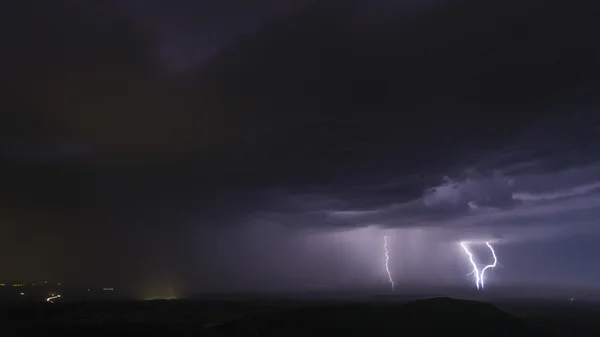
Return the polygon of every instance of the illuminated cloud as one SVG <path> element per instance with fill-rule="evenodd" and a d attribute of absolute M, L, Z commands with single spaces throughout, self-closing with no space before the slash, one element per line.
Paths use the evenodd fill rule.
<path fill-rule="evenodd" d="M 346 199 L 341 195 L 331 195 L 323 194 L 319 197 L 312 195 L 306 203 L 301 202 L 302 196 L 290 198 L 295 204 L 294 211 L 285 213 L 263 212 L 262 216 L 285 225 L 326 230 L 348 230 L 359 227 L 377 226 L 391 228 L 406 228 L 415 227 L 436 229 L 449 240 L 474 239 L 492 239 L 502 242 L 558 237 L 588 231 L 593 222 L 600 214 L 600 194 L 596 193 L 600 187 L 600 171 L 597 166 L 588 166 L 540 174 L 532 172 L 515 175 L 502 174 L 497 172 L 489 175 L 467 172 L 462 179 L 443 178 L 438 185 L 427 188 L 416 198 L 398 201 L 391 196 L 379 199 L 377 205 L 368 199 L 368 190 L 363 198 L 355 196 Z M 337 208 L 330 208 L 334 204 L 324 202 L 321 208 L 317 207 L 317 200 L 336 200 Z M 304 211 L 300 205 L 312 205 Z"/>
<path fill-rule="evenodd" d="M 592 183 L 584 185 L 572 187 L 573 188 L 567 189 L 559 190 L 551 192 L 541 193 L 517 192 L 513 193 L 512 198 L 516 200 L 528 202 L 545 201 L 551 201 L 559 199 L 574 197 L 587 194 L 595 191 L 600 189 L 600 182 L 592 182 Z"/>

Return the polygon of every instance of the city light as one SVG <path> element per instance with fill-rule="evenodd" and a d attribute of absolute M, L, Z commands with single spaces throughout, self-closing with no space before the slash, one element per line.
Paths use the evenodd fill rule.
<path fill-rule="evenodd" d="M 54 295 L 56 296 L 51 296 L 46 299 L 46 302 L 50 303 L 54 303 L 54 300 L 58 298 L 61 298 L 61 295 Z"/>

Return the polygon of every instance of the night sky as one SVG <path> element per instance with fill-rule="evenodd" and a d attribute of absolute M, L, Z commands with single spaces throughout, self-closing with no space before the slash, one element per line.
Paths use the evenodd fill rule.
<path fill-rule="evenodd" d="M 400 292 L 404 284 L 473 286 L 470 265 L 458 242 L 469 240 L 480 264 L 492 262 L 483 242 L 492 241 L 501 265 L 486 273 L 488 287 L 510 285 L 592 286 L 600 283 L 600 160 L 600 5 L 592 1 L 490 0 L 358 1 L 263 0 L 127 1 L 3 1 L 0 10 L 0 86 L 0 281 L 51 280 L 95 286 L 107 284 L 138 288 L 201 292 L 366 289 L 388 291 L 382 237 L 388 236 L 390 255 L 389 266 Z"/>

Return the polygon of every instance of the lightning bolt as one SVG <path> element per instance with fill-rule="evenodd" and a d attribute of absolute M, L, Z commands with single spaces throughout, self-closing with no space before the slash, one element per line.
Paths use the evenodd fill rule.
<path fill-rule="evenodd" d="M 475 276 L 475 283 L 478 290 L 480 281 L 479 271 L 473 257 L 473 255 L 469 250 L 466 244 L 467 243 L 461 242 L 460 245 L 461 245 L 463 249 L 469 257 L 470 262 L 473 268 L 473 269 L 467 276 L 474 274 Z"/>
<path fill-rule="evenodd" d="M 491 264 L 484 267 L 481 272 L 480 281 L 481 287 L 483 290 L 484 286 L 484 274 L 487 269 L 496 267 L 497 263 L 497 257 L 493 248 L 489 242 L 486 242 L 486 244 L 492 253 L 494 262 Z"/>
<path fill-rule="evenodd" d="M 496 255 L 494 250 L 492 246 L 489 242 L 485 242 L 485 243 L 492 253 L 494 262 L 491 264 L 487 265 L 479 272 L 477 265 L 474 260 L 473 254 L 470 252 L 465 242 L 460 242 L 463 249 L 469 257 L 469 260 L 473 268 L 471 272 L 466 275 L 468 276 L 474 273 L 475 277 L 475 281 L 477 289 L 484 289 L 484 277 L 486 269 L 494 268 L 498 264 Z"/>
<path fill-rule="evenodd" d="M 389 267 L 389 253 L 387 247 L 387 236 L 384 236 L 384 245 L 383 245 L 385 252 L 385 267 L 388 275 L 389 281 L 391 285 L 392 291 L 393 293 L 395 290 L 395 285 L 390 272 Z"/>

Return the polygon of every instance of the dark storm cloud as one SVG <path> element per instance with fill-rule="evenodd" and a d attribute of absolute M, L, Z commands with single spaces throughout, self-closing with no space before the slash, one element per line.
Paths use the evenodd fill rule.
<path fill-rule="evenodd" d="M 600 172 L 597 164 L 591 167 L 572 168 L 568 170 L 541 174 L 504 175 L 468 177 L 460 180 L 452 180 L 445 178 L 438 186 L 424 190 L 421 196 L 413 200 L 403 201 L 397 199 L 379 200 L 378 206 L 360 207 L 359 201 L 355 199 L 346 204 L 341 196 L 321 195 L 322 201 L 337 198 L 338 204 L 323 204 L 321 209 L 312 208 L 308 210 L 294 213 L 272 213 L 263 217 L 302 227 L 349 229 L 357 227 L 378 226 L 397 228 L 428 227 L 447 230 L 454 233 L 449 238 L 456 239 L 474 236 L 484 239 L 502 235 L 504 241 L 530 240 L 536 237 L 560 236 L 571 235 L 593 230 L 596 217 L 600 211 L 597 205 L 600 188 Z M 295 202 L 302 205 L 302 198 L 300 194 Z M 369 205 L 372 201 L 365 197 L 363 203 Z"/>
<path fill-rule="evenodd" d="M 266 21 L 286 13 L 300 1 L 288 0 L 270 0 L 248 1 L 231 0 L 221 1 L 169 1 L 155 0 L 149 1 L 135 0 L 126 2 L 114 2 L 113 6 L 119 9 L 119 13 L 141 26 L 153 32 L 157 37 L 156 51 L 162 63 L 169 72 L 185 72 L 203 65 L 206 61 L 219 56 L 222 50 L 229 47 L 241 39 L 251 35 Z"/>
<path fill-rule="evenodd" d="M 595 4 L 568 7 L 550 2 L 524 1 L 450 1 L 380 20 L 359 11 L 366 3 L 313 3 L 288 11 L 287 2 L 246 2 L 234 11 L 231 2 L 103 2 L 93 7 L 69 1 L 65 8 L 57 2 L 15 2 L 1 12 L 5 43 L 2 103 L 8 113 L 2 115 L 1 197 L 10 212 L 9 230 L 26 239 L 29 232 L 49 233 L 62 249 L 52 250 L 42 239 L 28 242 L 33 253 L 39 245 L 46 255 L 31 253 L 31 270 L 42 270 L 49 260 L 69 260 L 70 264 L 57 264 L 54 272 L 73 275 L 105 266 L 107 275 L 134 273 L 131 266 L 163 270 L 165 275 L 204 272 L 203 284 L 220 284 L 219 271 L 234 272 L 239 251 L 248 261 L 252 255 L 273 259 L 282 274 L 292 269 L 279 260 L 288 255 L 302 261 L 300 244 L 291 239 L 298 228 L 328 232 L 372 225 L 393 228 L 432 228 L 449 231 L 443 239 L 498 237 L 508 241 L 523 237 L 557 235 L 588 227 L 595 216 L 596 164 L 598 120 L 595 116 L 600 69 L 595 32 L 599 30 Z M 367 14 L 382 13 L 385 2 L 377 2 Z M 7 257 L 19 247 L 3 244 Z M 263 240 L 274 246 L 261 251 Z M 247 265 L 267 269 L 262 262 Z"/>

